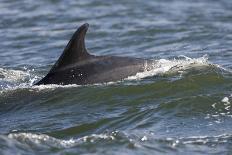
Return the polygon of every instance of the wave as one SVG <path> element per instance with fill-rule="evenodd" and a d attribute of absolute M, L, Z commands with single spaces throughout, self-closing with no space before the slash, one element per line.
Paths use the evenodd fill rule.
<path fill-rule="evenodd" d="M 18 141 L 29 145 L 34 144 L 34 145 L 39 144 L 40 144 L 52 147 L 64 148 L 68 148 L 73 147 L 79 145 L 83 143 L 91 143 L 100 142 L 101 140 L 112 141 L 116 141 L 122 139 L 124 139 L 124 141 L 132 142 L 132 141 L 136 142 L 155 141 L 159 141 L 159 142 L 163 141 L 169 143 L 173 143 L 170 145 L 175 146 L 178 144 L 198 144 L 217 143 L 215 144 L 221 143 L 225 143 L 232 138 L 232 134 L 226 134 L 207 136 L 196 136 L 172 138 L 171 137 L 155 138 L 156 136 L 151 132 L 150 134 L 146 135 L 138 134 L 140 135 L 134 134 L 128 135 L 123 132 L 115 131 L 113 131 L 113 132 L 101 134 L 93 134 L 79 138 L 75 139 L 72 138 L 67 140 L 58 139 L 45 134 L 23 133 L 11 133 L 7 136 L 9 139 L 13 139 Z"/>
<path fill-rule="evenodd" d="M 47 147 L 67 148 L 73 147 L 79 145 L 83 143 L 92 143 L 103 140 L 110 141 L 115 140 L 116 138 L 116 133 L 118 132 L 113 132 L 110 134 L 93 134 L 79 138 L 75 139 L 71 138 L 72 139 L 66 140 L 58 139 L 48 135 L 44 134 L 25 133 L 11 133 L 6 136 L 9 137 L 7 138 L 16 140 L 21 143 L 26 144 L 29 146 L 34 145 L 43 145 Z"/>
<path fill-rule="evenodd" d="M 1 90 L 11 89 L 15 87 L 21 87 L 30 86 L 39 78 L 41 77 L 38 76 L 31 72 L 34 72 L 34 69 L 30 70 L 30 69 L 23 68 L 26 70 L 22 70 L 6 69 L 0 68 L 0 90 L 3 89 Z"/>
<path fill-rule="evenodd" d="M 178 74 L 180 78 L 181 77 L 185 74 L 192 71 L 190 70 L 192 69 L 196 69 L 201 70 L 203 67 L 203 69 L 207 69 L 207 67 L 212 67 L 228 71 L 218 65 L 210 63 L 208 60 L 207 54 L 202 57 L 196 58 L 191 58 L 184 56 L 180 56 L 172 60 L 161 59 L 159 60 L 154 60 L 154 63 L 150 66 L 146 66 L 146 68 L 150 68 L 154 68 L 153 69 L 148 71 L 147 69 L 143 72 L 140 72 L 133 76 L 128 77 L 123 80 L 126 85 L 128 81 L 130 85 L 131 84 L 132 84 L 134 80 L 141 80 L 145 78 L 157 76 L 168 75 Z M 68 88 L 79 87 L 79 85 L 72 84 L 63 86 L 64 85 L 59 85 L 55 84 L 47 85 L 33 86 L 33 83 L 42 77 L 38 75 L 37 75 L 34 70 L 25 70 L 27 71 L 18 70 L 4 69 L 0 68 L 0 92 L 15 90 L 20 89 L 31 89 L 37 91 L 43 90 L 45 89 L 49 89 L 53 90 L 57 88 Z M 88 85 L 86 86 L 112 85 L 120 83 L 121 85 L 122 81 L 117 81 L 115 82 L 101 83 L 92 85 Z"/>
<path fill-rule="evenodd" d="M 78 147 L 82 145 L 85 145 L 89 143 L 94 143 L 98 141 L 109 141 L 114 140 L 114 136 L 112 135 L 100 134 L 93 134 L 89 136 L 85 136 L 81 138 L 75 139 L 63 140 L 52 137 L 45 134 L 24 133 L 10 133 L 12 134 L 4 135 L 0 135 L 0 154 L 4 155 L 13 154 L 29 154 L 27 153 L 34 154 L 40 154 L 46 152 L 45 154 L 49 153 L 53 154 L 53 153 L 57 154 L 57 151 L 61 151 L 61 155 L 62 154 L 62 150 L 69 149 L 69 148 Z"/>
<path fill-rule="evenodd" d="M 206 148 L 211 149 L 223 144 L 226 144 L 232 140 L 232 134 L 228 133 L 216 135 L 207 135 L 203 136 L 201 135 L 197 136 L 175 137 L 160 137 L 156 135 L 152 132 L 148 134 L 132 134 L 134 133 L 127 134 L 117 131 L 107 133 L 101 134 L 93 134 L 79 138 L 73 138 L 65 140 L 55 138 L 45 134 L 25 133 L 11 133 L 6 136 L 0 135 L 0 146 L 6 146 L 0 151 L 3 154 L 7 154 L 6 151 L 11 152 L 16 151 L 21 153 L 26 150 L 29 151 L 36 151 L 37 153 L 45 151 L 50 152 L 57 150 L 55 153 L 57 154 L 58 152 L 62 153 L 70 151 L 70 149 L 74 148 L 77 150 L 74 152 L 81 151 L 77 148 L 82 147 L 82 149 L 86 147 L 86 151 L 89 152 L 89 147 L 93 146 L 97 149 L 103 148 L 107 146 L 109 150 L 109 148 L 115 145 L 121 145 L 119 152 L 137 151 L 136 152 L 146 149 L 157 152 L 169 151 L 181 148 L 191 147 L 191 149 L 197 152 L 202 148 L 205 150 Z M 162 145 L 162 147 L 159 146 Z"/>
<path fill-rule="evenodd" d="M 29 77 L 29 73 L 24 71 L 18 70 L 6 69 L 0 68 L 0 79 L 4 79 L 6 81 L 12 81 L 10 82 L 14 81 L 17 82 L 15 81 L 24 80 L 28 75 Z"/>
<path fill-rule="evenodd" d="M 138 73 L 134 76 L 131 76 L 126 79 L 131 80 L 135 80 L 153 76 L 158 75 L 176 73 L 181 73 L 181 74 L 185 71 L 192 68 L 196 68 L 199 67 L 199 68 L 208 66 L 212 65 L 208 62 L 208 58 L 207 55 L 202 56 L 204 57 L 196 58 L 191 58 L 184 56 L 179 56 L 177 59 L 171 60 L 162 59 L 158 60 L 154 60 L 154 64 L 153 62 L 152 66 L 147 66 L 144 68 L 152 68 L 154 69 L 150 70 L 145 69 L 145 71 L 140 73 Z"/>

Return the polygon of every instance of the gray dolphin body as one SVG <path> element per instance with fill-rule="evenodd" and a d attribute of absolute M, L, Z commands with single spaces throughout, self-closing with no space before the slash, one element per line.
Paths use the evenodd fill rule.
<path fill-rule="evenodd" d="M 126 57 L 110 56 L 95 56 L 88 53 L 85 47 L 85 36 L 89 26 L 87 23 L 77 29 L 77 30 L 73 35 L 71 39 L 58 60 L 46 76 L 34 85 L 57 84 L 64 85 L 71 84 L 75 84 L 82 85 L 100 83 L 118 81 L 134 75 L 139 72 L 143 72 L 146 68 L 146 64 L 151 62 L 151 60 L 146 60 L 146 59 Z"/>

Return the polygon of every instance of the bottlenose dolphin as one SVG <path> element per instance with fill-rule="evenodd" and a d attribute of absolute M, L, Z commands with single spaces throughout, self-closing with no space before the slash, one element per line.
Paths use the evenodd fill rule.
<path fill-rule="evenodd" d="M 136 75 L 136 73 L 141 72 L 148 69 L 146 65 L 151 63 L 151 60 L 148 60 L 140 58 L 125 57 L 113 56 L 97 56 L 89 54 L 85 46 L 85 36 L 89 26 L 90 25 L 86 23 L 79 27 L 76 31 L 67 45 L 62 54 L 58 60 L 54 65 L 46 76 L 34 85 L 58 84 L 62 85 L 73 84 L 84 85 L 89 84 L 102 83 L 122 80 L 130 76 Z"/>

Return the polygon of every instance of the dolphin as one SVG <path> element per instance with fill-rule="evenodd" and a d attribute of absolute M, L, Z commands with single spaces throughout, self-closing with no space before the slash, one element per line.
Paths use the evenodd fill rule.
<path fill-rule="evenodd" d="M 73 84 L 82 85 L 111 82 L 115 81 L 119 81 L 124 79 L 130 76 L 136 75 L 136 73 L 141 72 L 148 70 L 148 64 L 152 63 L 152 61 L 147 59 L 139 58 L 128 57 L 112 56 L 104 55 L 106 56 L 97 56 L 90 54 L 87 50 L 85 46 L 85 36 L 89 26 L 89 24 L 85 23 L 77 29 L 71 38 L 58 60 L 53 66 L 47 75 L 34 85 L 58 84 L 63 85 Z"/>

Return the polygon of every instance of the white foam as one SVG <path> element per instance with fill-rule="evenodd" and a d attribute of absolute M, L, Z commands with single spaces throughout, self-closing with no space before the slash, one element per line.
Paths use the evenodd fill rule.
<path fill-rule="evenodd" d="M 71 88 L 80 87 L 81 85 L 72 84 L 66 85 L 51 84 L 47 85 L 36 85 L 31 87 L 31 89 L 38 90 L 39 91 L 47 89 L 51 89 L 52 90 L 58 88 Z"/>
<path fill-rule="evenodd" d="M 71 146 L 70 147 L 74 145 L 75 143 L 76 142 L 72 139 L 68 140 L 60 140 L 49 136 L 44 134 L 40 134 L 24 133 L 13 133 L 8 135 L 8 138 L 15 139 L 22 142 L 38 144 L 46 144 L 50 146 L 51 145 L 57 146 L 60 147 L 67 147 Z"/>
<path fill-rule="evenodd" d="M 176 147 L 178 145 L 187 145 L 191 144 L 189 145 L 195 144 L 199 145 L 200 144 L 205 145 L 215 143 L 213 144 L 225 143 L 229 140 L 231 139 L 232 135 L 230 134 L 219 134 L 221 135 L 210 136 L 206 135 L 208 136 L 195 136 L 185 137 L 173 138 L 169 138 L 169 137 L 165 139 L 168 142 L 172 144 L 169 144 L 173 147 Z"/>
<path fill-rule="evenodd" d="M 58 88 L 71 88 L 82 87 L 79 85 L 74 84 L 64 85 L 51 84 L 47 85 L 37 85 L 33 86 L 23 83 L 23 84 L 18 85 L 20 86 L 9 86 L 3 90 L 0 91 L 0 95 L 2 93 L 7 93 L 5 92 L 20 90 L 24 89 L 28 89 L 28 91 L 32 91 L 36 92 L 45 91 L 45 90 L 50 91 L 54 90 Z"/>
<path fill-rule="evenodd" d="M 143 136 L 141 139 L 141 141 L 147 141 L 148 140 L 147 136 Z"/>
<path fill-rule="evenodd" d="M 203 144 L 216 142 L 214 143 L 223 143 L 227 142 L 227 140 L 231 138 L 232 135 L 230 134 L 220 134 L 222 135 L 208 136 L 193 136 L 186 138 L 181 138 L 179 139 L 183 141 L 183 144 L 188 144 L 201 143 Z"/>
<path fill-rule="evenodd" d="M 157 75 L 164 74 L 170 72 L 177 72 L 182 73 L 182 71 L 188 69 L 192 67 L 207 66 L 209 65 L 208 58 L 206 54 L 205 56 L 198 58 L 191 58 L 184 56 L 179 56 L 179 59 L 167 60 L 166 59 L 154 60 L 154 63 L 150 66 L 145 65 L 145 71 L 144 72 L 140 72 L 133 76 L 128 77 L 127 80 L 136 80 L 141 79 L 147 77 L 151 77 Z M 146 67 L 151 68 L 152 68 L 151 70 L 147 69 L 146 68 Z"/>
<path fill-rule="evenodd" d="M 224 103 L 230 104 L 229 99 L 228 97 L 224 97 L 221 101 Z"/>
<path fill-rule="evenodd" d="M 22 71 L 20 70 L 16 70 L 6 69 L 0 68 L 0 75 L 4 77 L 1 79 L 4 79 L 6 81 L 11 82 L 15 81 L 22 80 L 29 76 L 29 72 Z"/>
<path fill-rule="evenodd" d="M 97 140 L 114 140 L 115 138 L 113 135 L 109 134 L 94 134 L 87 136 L 82 137 L 77 139 L 73 139 L 73 138 L 67 140 L 63 140 L 52 137 L 45 134 L 41 134 L 25 133 L 12 133 L 8 135 L 8 138 L 14 139 L 19 141 L 23 143 L 26 143 L 30 145 L 33 144 L 37 144 L 55 147 L 64 148 L 68 148 L 73 147 L 79 144 L 81 144 L 87 142 L 93 143 Z"/>

